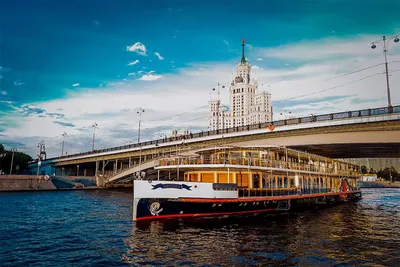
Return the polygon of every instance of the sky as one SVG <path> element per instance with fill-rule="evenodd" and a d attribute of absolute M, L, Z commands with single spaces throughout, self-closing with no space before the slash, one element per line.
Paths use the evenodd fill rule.
<path fill-rule="evenodd" d="M 400 33 L 400 1 L 344 0 L 307 1 L 303 0 L 270 1 L 258 0 L 148 1 L 62 0 L 2 1 L 0 12 L 0 141 L 7 149 L 14 148 L 36 157 L 39 141 L 44 140 L 48 156 L 53 157 L 61 155 L 63 136 L 66 132 L 64 151 L 69 154 L 92 150 L 93 123 L 97 122 L 95 148 L 103 148 L 137 142 L 139 116 L 136 112 L 142 107 L 141 141 L 163 137 L 176 128 L 180 133 L 186 128 L 194 133 L 208 128 L 208 103 L 212 89 L 219 83 L 227 86 L 221 93 L 222 104 L 229 104 L 228 86 L 241 56 L 241 39 L 246 39 L 245 55 L 259 84 L 259 90 L 271 91 L 275 120 L 286 118 L 290 111 L 293 117 L 387 106 L 387 98 L 383 50 L 380 41 L 383 35 L 390 36 Z M 400 44 L 389 41 L 388 55 L 392 105 L 400 105 Z M 371 49 L 371 44 L 377 40 L 377 49 Z"/>

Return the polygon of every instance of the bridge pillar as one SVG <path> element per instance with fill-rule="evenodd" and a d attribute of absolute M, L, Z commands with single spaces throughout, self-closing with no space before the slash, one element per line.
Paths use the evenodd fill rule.
<path fill-rule="evenodd" d="M 95 176 L 97 176 L 99 167 L 99 161 L 96 161 L 95 172 Z"/>
<path fill-rule="evenodd" d="M 131 165 L 131 157 L 129 157 L 128 166 L 130 169 Z"/>
<path fill-rule="evenodd" d="M 117 171 L 118 165 L 117 167 L 118 161 L 118 159 L 116 159 L 114 163 L 113 170 L 114 175 Z"/>
<path fill-rule="evenodd" d="M 100 187 L 104 187 L 105 183 L 105 181 L 104 176 L 96 176 L 96 186 Z"/>
<path fill-rule="evenodd" d="M 102 174 L 104 177 L 105 171 L 105 160 L 103 160 L 102 165 Z"/>

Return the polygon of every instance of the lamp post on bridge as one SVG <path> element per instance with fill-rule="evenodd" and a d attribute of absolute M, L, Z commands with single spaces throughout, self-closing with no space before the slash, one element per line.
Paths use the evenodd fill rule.
<path fill-rule="evenodd" d="M 92 125 L 93 131 L 93 136 L 92 147 L 92 151 L 94 151 L 95 141 L 95 129 L 98 128 L 98 124 L 96 122 Z"/>
<path fill-rule="evenodd" d="M 65 138 L 67 135 L 67 133 L 65 132 L 61 135 L 63 136 L 62 147 L 62 151 L 61 156 L 65 155 L 64 154 L 64 150 Z"/>
<path fill-rule="evenodd" d="M 41 140 L 38 145 L 39 151 L 38 157 L 38 161 L 37 166 L 38 166 L 37 171 L 37 175 L 39 175 L 41 163 L 42 158 L 43 160 L 43 155 L 46 156 L 46 155 L 44 151 L 44 142 L 45 141 Z"/>
<path fill-rule="evenodd" d="M 141 117 L 143 112 L 144 114 L 145 110 L 141 108 L 140 107 L 138 112 L 137 110 L 137 114 L 139 114 L 139 118 L 138 133 L 138 143 L 140 143 L 140 138 L 141 122 Z"/>
<path fill-rule="evenodd" d="M 220 99 L 220 83 L 217 84 L 217 110 L 216 108 L 217 112 L 217 129 L 216 127 L 217 131 L 218 131 L 220 127 L 219 128 L 220 122 L 219 124 L 220 108 L 220 104 L 221 106 Z M 213 87 L 212 91 L 215 91 L 216 89 L 214 88 Z M 225 88 L 224 84 L 223 86 L 222 84 L 222 88 Z M 223 117 L 223 114 L 222 115 Z M 223 126 L 224 128 L 224 125 Z"/>
<path fill-rule="evenodd" d="M 380 43 L 382 45 L 384 56 L 385 62 L 385 66 L 386 82 L 387 90 L 388 104 L 389 112 L 391 112 L 392 108 L 390 92 L 389 78 L 388 69 L 387 55 L 389 42 L 392 41 L 395 43 L 398 43 L 399 41 L 399 35 L 394 35 L 396 36 L 392 36 L 388 37 L 384 36 L 383 35 L 382 40 L 380 40 L 372 42 L 371 48 L 374 49 L 376 48 L 376 43 Z"/>

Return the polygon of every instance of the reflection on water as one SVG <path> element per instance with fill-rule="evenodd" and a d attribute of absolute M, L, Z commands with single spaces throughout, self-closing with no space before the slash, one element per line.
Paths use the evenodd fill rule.
<path fill-rule="evenodd" d="M 278 216 L 256 216 L 241 218 L 231 218 L 159 221 L 131 223 L 132 196 L 130 191 L 82 191 L 0 194 L 1 209 L 0 214 L 0 260 L 2 266 L 41 265 L 64 265 L 151 266 L 155 265 L 176 266 L 234 266 L 238 265 L 287 266 L 331 266 L 341 264 L 345 266 L 396 266 L 399 262 L 400 237 L 397 230 L 400 225 L 400 217 L 399 213 L 400 189 L 369 189 L 364 192 L 362 201 L 328 208 Z"/>

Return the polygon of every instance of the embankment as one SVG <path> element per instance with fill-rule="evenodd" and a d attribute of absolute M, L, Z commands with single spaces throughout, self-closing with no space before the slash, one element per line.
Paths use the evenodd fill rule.
<path fill-rule="evenodd" d="M 96 187 L 96 181 L 94 177 L 71 177 L 51 176 L 47 176 L 39 175 L 41 176 L 31 175 L 0 175 L 0 192 L 23 191 L 40 191 L 63 190 L 81 190 L 98 189 L 102 189 L 102 187 Z"/>
<path fill-rule="evenodd" d="M 43 176 L 27 175 L 0 175 L 0 191 L 29 191 L 58 190 L 51 181 L 50 179 L 46 181 Z"/>
<path fill-rule="evenodd" d="M 381 181 L 360 181 L 359 184 L 360 188 L 400 188 L 400 182 Z"/>

